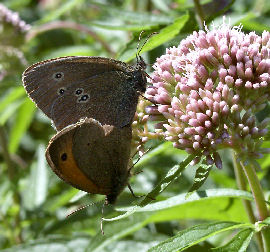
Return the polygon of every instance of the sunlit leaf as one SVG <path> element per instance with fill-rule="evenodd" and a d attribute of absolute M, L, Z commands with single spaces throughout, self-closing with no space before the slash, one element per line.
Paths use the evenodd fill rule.
<path fill-rule="evenodd" d="M 230 241 L 225 245 L 224 246 L 213 249 L 211 249 L 211 251 L 220 252 L 230 252 L 234 251 L 241 252 L 245 252 L 249 244 L 254 233 L 254 230 L 249 228 L 248 229 L 244 229 L 239 232 L 233 237 L 231 241 Z"/>
<path fill-rule="evenodd" d="M 16 119 L 11 130 L 10 135 L 9 149 L 11 153 L 17 152 L 16 151 L 19 145 L 21 139 L 30 124 L 36 108 L 33 102 L 28 98 L 26 98 L 24 102 L 20 107 L 18 111 Z"/>
<path fill-rule="evenodd" d="M 210 237 L 222 232 L 242 228 L 253 228 L 253 224 L 242 224 L 231 222 L 215 222 L 217 223 L 204 224 L 191 227 L 180 232 L 176 235 L 163 242 L 156 246 L 150 249 L 149 252 L 163 252 L 182 251 L 189 247 L 190 247 Z"/>

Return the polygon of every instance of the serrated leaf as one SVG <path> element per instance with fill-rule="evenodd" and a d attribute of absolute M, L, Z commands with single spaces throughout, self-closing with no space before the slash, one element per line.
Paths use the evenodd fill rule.
<path fill-rule="evenodd" d="M 251 229 L 250 228 L 242 230 L 235 235 L 227 244 L 221 247 L 211 249 L 211 251 L 218 252 L 245 252 L 252 238 L 254 233 L 254 229 Z"/>
<path fill-rule="evenodd" d="M 216 219 L 240 221 L 247 221 L 247 215 L 239 212 L 241 208 L 244 211 L 241 200 L 244 199 L 249 200 L 253 200 L 252 194 L 248 192 L 239 190 L 229 189 L 210 189 L 205 191 L 198 191 L 186 199 L 186 193 L 181 194 L 162 201 L 149 204 L 144 207 L 134 206 L 135 207 L 116 208 L 117 211 L 123 211 L 126 213 L 110 219 L 104 219 L 107 221 L 113 221 L 125 218 L 137 212 L 157 212 L 151 217 L 151 221 L 166 221 L 176 219 L 187 219 L 191 218 L 196 219 Z M 239 199 L 239 201 L 235 201 L 232 199 Z"/>
<path fill-rule="evenodd" d="M 115 218 L 108 219 L 104 219 L 104 220 L 109 221 L 113 221 L 117 219 L 121 219 L 126 217 L 132 214 L 142 207 L 147 205 L 150 202 L 163 191 L 176 179 L 181 175 L 181 173 L 192 160 L 194 159 L 195 155 L 190 155 L 178 165 L 174 166 L 172 169 L 170 169 L 166 175 L 152 191 L 146 195 L 144 199 L 136 206 L 133 207 L 124 214 Z"/>
<path fill-rule="evenodd" d="M 192 186 L 189 190 L 189 192 L 186 197 L 187 198 L 195 191 L 199 189 L 204 183 L 208 177 L 213 166 L 214 165 L 208 165 L 204 162 L 206 161 L 204 159 L 203 162 L 197 169 L 195 175 L 194 181 Z"/>
<path fill-rule="evenodd" d="M 232 222 L 216 222 L 214 223 L 197 225 L 179 232 L 178 234 L 162 242 L 156 246 L 147 251 L 152 252 L 166 252 L 181 251 L 185 250 L 185 249 L 205 240 L 210 237 L 222 232 L 242 228 L 253 228 L 253 225 L 248 223 L 244 224 Z"/>

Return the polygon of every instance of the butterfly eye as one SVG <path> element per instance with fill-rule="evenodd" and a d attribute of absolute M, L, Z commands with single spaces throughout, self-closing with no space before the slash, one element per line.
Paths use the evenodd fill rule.
<path fill-rule="evenodd" d="M 65 153 L 64 152 L 61 156 L 61 160 L 64 161 L 68 160 L 67 159 L 67 154 Z"/>
<path fill-rule="evenodd" d="M 65 93 L 66 89 L 67 88 L 62 87 L 60 88 L 59 88 L 57 92 L 59 96 L 60 95 L 63 95 Z"/>
<path fill-rule="evenodd" d="M 80 98 L 79 96 L 78 102 L 85 102 L 91 97 L 87 94 L 82 95 Z"/>
<path fill-rule="evenodd" d="M 79 96 L 78 95 L 82 94 L 84 90 L 81 88 L 77 89 L 76 88 L 75 95 Z"/>
<path fill-rule="evenodd" d="M 59 81 L 63 79 L 64 77 L 64 73 L 62 72 L 58 72 L 53 74 L 53 78 L 57 81 Z"/>

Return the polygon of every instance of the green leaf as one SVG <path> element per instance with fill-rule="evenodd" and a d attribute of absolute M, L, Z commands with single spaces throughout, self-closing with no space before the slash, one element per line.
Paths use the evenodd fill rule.
<path fill-rule="evenodd" d="M 247 13 L 247 15 L 245 17 L 241 19 L 239 23 L 245 27 L 245 29 L 255 30 L 258 32 L 263 32 L 264 30 L 269 31 L 270 31 L 269 27 L 270 21 L 270 19 L 266 17 L 264 18 L 263 18 L 258 15 L 254 14 L 254 12 L 250 12 L 252 13 Z"/>
<path fill-rule="evenodd" d="M 270 217 L 266 218 L 265 221 L 264 219 L 262 223 L 269 225 L 270 225 Z"/>
<path fill-rule="evenodd" d="M 74 188 L 69 189 L 71 190 L 66 190 L 61 193 L 60 195 L 56 195 L 54 198 L 52 197 L 48 200 L 45 203 L 43 207 L 46 211 L 53 212 L 57 211 L 60 208 L 64 206 L 71 201 L 72 198 L 77 194 L 78 194 L 78 189 Z"/>
<path fill-rule="evenodd" d="M 56 20 L 57 19 L 62 15 L 67 12 L 70 11 L 85 1 L 83 0 L 66 0 L 65 2 L 60 4 L 54 11 L 51 11 L 41 19 L 37 22 L 38 24 L 45 23 Z"/>
<path fill-rule="evenodd" d="M 133 214 L 136 212 L 154 212 L 148 222 L 158 222 L 179 219 L 201 219 L 216 220 L 218 219 L 223 220 L 248 221 L 247 215 L 245 214 L 241 199 L 249 200 L 253 200 L 252 194 L 248 192 L 239 190 L 229 189 L 210 189 L 205 191 L 198 191 L 186 199 L 186 193 L 181 194 L 162 201 L 149 204 L 145 207 L 133 206 L 135 207 L 116 208 L 117 211 L 125 211 L 125 213 L 116 217 L 109 219 L 104 219 L 107 221 L 111 221 L 121 219 Z"/>
<path fill-rule="evenodd" d="M 190 15 L 186 14 L 176 19 L 173 24 L 169 25 L 161 30 L 158 34 L 153 35 L 142 48 L 141 53 L 143 53 L 151 50 L 161 45 L 177 36 L 188 20 Z M 137 53 L 136 49 L 138 42 L 137 37 L 136 39 L 129 42 L 124 50 L 125 51 L 120 52 L 120 55 L 118 56 L 119 60 L 125 61 L 129 61 L 134 58 L 136 57 L 136 53 Z M 142 43 L 143 45 L 143 40 Z"/>
<path fill-rule="evenodd" d="M 137 32 L 149 30 L 156 29 L 159 27 L 157 24 L 146 23 L 138 24 L 113 24 L 109 22 L 91 22 L 90 25 L 105 29 L 113 30 L 130 31 Z"/>
<path fill-rule="evenodd" d="M 253 224 L 241 224 L 233 222 L 216 222 L 214 223 L 197 225 L 179 232 L 178 234 L 162 242 L 156 246 L 150 249 L 149 252 L 153 251 L 154 252 L 162 252 L 181 251 L 185 250 L 185 249 L 205 240 L 210 237 L 222 232 L 242 228 L 253 228 Z"/>
<path fill-rule="evenodd" d="M 252 194 L 246 191 L 236 190 L 228 188 L 224 188 L 226 189 L 210 189 L 203 191 L 198 191 L 190 196 L 189 198 L 186 198 L 186 193 L 185 193 L 175 196 L 163 201 L 153 203 L 143 207 L 138 210 L 138 211 L 142 212 L 149 211 L 154 211 L 161 210 L 176 206 L 183 204 L 187 204 L 189 202 L 193 202 L 198 201 L 207 200 L 211 198 L 227 197 L 238 198 L 249 200 L 253 200 L 253 198 Z"/>
<path fill-rule="evenodd" d="M 156 156 L 166 152 L 167 155 L 175 155 L 179 156 L 182 155 L 186 156 L 186 152 L 184 151 L 173 147 L 172 143 L 167 141 L 167 142 L 161 144 L 157 146 L 157 147 L 150 151 L 145 155 L 143 155 L 139 162 L 135 165 L 136 169 L 138 167 L 143 167 Z"/>
<path fill-rule="evenodd" d="M 251 229 L 250 228 L 242 230 L 235 235 L 231 241 L 230 241 L 225 245 L 224 246 L 212 249 L 211 250 L 211 251 L 220 252 L 245 252 L 251 240 L 254 233 L 254 229 Z"/>
<path fill-rule="evenodd" d="M 181 173 L 186 167 L 194 158 L 197 155 L 189 155 L 184 161 L 170 169 L 164 178 L 151 192 L 146 195 L 144 199 L 140 202 L 138 206 L 133 207 L 123 215 L 119 216 L 115 218 L 107 219 L 103 219 L 107 221 L 112 221 L 118 219 L 124 218 L 132 214 L 142 207 L 147 205 L 150 202 L 163 191 L 176 179 L 181 175 Z"/>
<path fill-rule="evenodd" d="M 190 196 L 193 192 L 199 189 L 204 183 L 208 177 L 211 170 L 213 166 L 214 165 L 208 165 L 205 163 L 205 159 L 204 159 L 202 164 L 200 165 L 196 171 L 196 172 L 193 185 L 192 186 L 189 190 L 189 192 L 186 197 L 186 198 Z"/>
<path fill-rule="evenodd" d="M 9 150 L 11 153 L 15 153 L 19 145 L 21 139 L 24 134 L 28 128 L 30 124 L 36 108 L 33 102 L 27 97 L 22 104 L 18 111 L 16 119 L 12 127 L 10 134 Z"/>
<path fill-rule="evenodd" d="M 12 103 L 25 95 L 25 91 L 23 87 L 21 86 L 19 87 L 13 88 L 8 91 L 6 95 L 2 98 L 1 97 L 0 104 L 0 113 L 1 113 Z"/>
<path fill-rule="evenodd" d="M 4 111 L 0 114 L 0 125 L 4 125 L 8 119 L 12 117 L 12 115 L 14 115 L 17 111 L 18 109 L 21 105 L 23 101 L 22 100 L 19 100 L 15 101 L 8 105 Z"/>
<path fill-rule="evenodd" d="M 140 12 L 125 10 L 127 9 L 123 10 L 121 8 L 117 8 L 113 6 L 112 5 L 95 3 L 95 5 L 96 5 L 102 8 L 102 10 L 106 11 L 108 16 L 113 17 L 117 17 L 117 20 L 124 21 L 123 23 L 127 25 L 131 23 L 132 24 L 138 24 L 143 25 L 148 24 L 153 25 L 168 24 L 172 22 L 173 22 L 173 20 L 171 16 L 161 14 L 161 13 L 158 15 L 147 12 Z M 112 17 L 108 19 L 112 20 Z"/>
<path fill-rule="evenodd" d="M 104 224 L 104 231 L 105 235 L 103 236 L 100 231 L 94 238 L 92 242 L 87 251 L 95 252 L 102 251 L 102 249 L 113 242 L 134 232 L 140 229 L 145 225 L 146 225 L 145 221 L 145 217 L 142 213 L 142 215 L 137 215 L 127 219 L 112 223 L 109 225 Z"/>
<path fill-rule="evenodd" d="M 43 60 L 52 58 L 61 57 L 72 55 L 77 56 L 94 56 L 95 54 L 95 52 L 91 47 L 87 46 L 79 45 L 81 46 L 70 46 L 64 47 L 50 51 L 49 53 L 46 53 L 46 57 Z"/>
<path fill-rule="evenodd" d="M 159 33 L 154 36 L 152 36 L 144 46 L 141 51 L 141 53 L 151 50 L 159 46 L 172 39 L 177 35 L 178 35 L 181 30 L 189 19 L 189 15 L 187 14 L 184 15 L 176 19 L 173 24 L 166 27 L 162 29 Z"/>
<path fill-rule="evenodd" d="M 85 251 L 89 245 L 91 241 L 91 240 L 88 235 L 82 236 L 84 235 L 78 236 L 74 235 L 71 237 L 68 236 L 48 237 L 44 239 L 38 239 L 18 246 L 14 246 L 8 249 L 5 249 L 1 251 L 4 252 L 31 252 L 44 251 L 57 252 L 61 251 L 62 252 L 81 251 Z"/>
<path fill-rule="evenodd" d="M 48 178 L 46 162 L 44 152 L 45 154 L 45 149 L 44 145 L 40 145 L 38 148 L 37 153 L 37 163 L 33 163 L 31 167 L 31 172 L 26 191 L 23 194 L 24 203 L 27 209 L 34 209 L 36 208 L 45 202 L 47 193 L 48 182 Z"/>
<path fill-rule="evenodd" d="M 179 219 L 192 219 L 225 220 L 244 221 L 248 221 L 248 218 L 244 210 L 241 199 L 246 199 L 253 200 L 252 196 L 250 193 L 243 191 L 228 189 L 218 189 L 216 190 L 210 190 L 198 192 L 194 194 L 187 200 L 185 198 L 186 193 L 173 197 L 167 200 L 151 204 L 141 208 L 137 206 L 128 208 L 118 208 L 115 210 L 123 211 L 127 211 L 126 213 L 117 217 L 109 219 L 105 219 L 106 221 L 110 221 L 124 218 L 136 212 L 153 212 L 155 213 L 146 220 L 147 223 L 157 222 L 161 222 Z"/>
<path fill-rule="evenodd" d="M 181 176 L 182 171 L 188 166 L 191 161 L 195 158 L 196 154 L 192 155 L 193 154 L 190 155 L 178 165 L 175 166 L 167 172 L 166 176 L 160 181 L 152 191 L 145 196 L 144 200 L 141 201 L 139 205 L 141 207 L 145 206 L 154 199 L 162 192 L 176 179 L 180 176 Z"/>

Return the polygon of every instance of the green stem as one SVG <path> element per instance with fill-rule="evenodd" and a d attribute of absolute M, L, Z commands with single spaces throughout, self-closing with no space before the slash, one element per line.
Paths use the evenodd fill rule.
<path fill-rule="evenodd" d="M 245 178 L 245 175 L 243 171 L 242 167 L 238 161 L 237 163 L 236 157 L 236 153 L 234 152 L 232 152 L 233 157 L 234 169 L 236 179 L 238 188 L 241 190 L 247 190 L 247 182 Z M 254 224 L 257 221 L 252 208 L 251 202 L 248 200 L 242 200 L 244 206 L 248 215 L 250 222 Z M 264 251 L 263 246 L 263 241 L 261 233 L 255 233 L 257 243 L 259 250 L 259 251 L 263 252 Z"/>
<path fill-rule="evenodd" d="M 253 196 L 255 200 L 256 207 L 258 211 L 259 216 L 259 220 L 262 221 L 268 217 L 269 217 L 269 211 L 268 211 L 263 192 L 261 185 L 254 168 L 250 163 L 248 164 L 243 164 L 243 162 L 240 162 L 241 165 L 245 173 L 249 183 Z M 262 234 L 264 246 L 264 251 L 266 252 L 270 252 L 270 228 L 269 228 L 262 230 Z"/>
<path fill-rule="evenodd" d="M 199 20 L 199 23 L 200 29 L 203 29 L 204 25 L 204 15 L 202 7 L 199 0 L 194 0 L 195 9 Z"/>
<path fill-rule="evenodd" d="M 32 39 L 38 35 L 39 34 L 48 31 L 58 29 L 71 29 L 80 31 L 85 33 L 92 37 L 94 40 L 99 42 L 108 53 L 114 57 L 115 56 L 115 52 L 111 49 L 110 45 L 100 36 L 95 32 L 88 27 L 74 22 L 68 21 L 55 21 L 41 25 L 38 27 L 34 29 L 34 28 L 29 31 L 26 36 L 26 41 L 28 41 Z"/>

